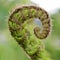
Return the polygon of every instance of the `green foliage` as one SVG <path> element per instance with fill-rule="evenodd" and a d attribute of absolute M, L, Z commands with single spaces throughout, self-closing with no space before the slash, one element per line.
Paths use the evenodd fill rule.
<path fill-rule="evenodd" d="M 51 17 L 53 21 L 52 24 L 53 22 L 53 26 L 52 29 L 53 27 L 53 32 L 52 33 L 60 37 L 60 11 L 58 11 L 58 12 L 52 15 Z"/>

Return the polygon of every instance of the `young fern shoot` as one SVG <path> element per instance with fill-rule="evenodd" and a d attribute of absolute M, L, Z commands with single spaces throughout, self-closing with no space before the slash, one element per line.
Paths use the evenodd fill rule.
<path fill-rule="evenodd" d="M 15 39 L 22 47 L 27 54 L 28 54 L 31 59 L 32 60 L 42 60 L 40 59 L 45 60 L 51 60 L 49 56 L 46 55 L 48 54 L 45 55 L 46 52 L 44 46 L 42 42 L 42 39 L 48 38 L 46 37 L 49 35 L 50 29 L 50 18 L 48 14 L 45 10 L 41 8 L 36 6 L 30 6 L 32 5 L 28 6 L 22 6 L 18 8 L 17 8 L 13 11 L 9 17 L 8 23 L 10 32 L 11 32 L 11 34 Z"/>

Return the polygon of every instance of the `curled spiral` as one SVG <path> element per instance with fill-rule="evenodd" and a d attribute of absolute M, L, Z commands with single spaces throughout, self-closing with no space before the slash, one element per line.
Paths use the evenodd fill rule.
<path fill-rule="evenodd" d="M 11 34 L 15 39 L 23 48 L 29 56 L 30 56 L 31 60 L 39 60 L 40 57 L 41 59 L 41 50 L 45 49 L 44 48 L 43 44 L 42 44 L 40 39 L 43 39 L 47 37 L 50 31 L 50 19 L 48 14 L 45 10 L 40 8 L 41 7 L 33 6 L 22 6 L 18 8 L 13 11 L 10 16 L 8 21 L 9 27 L 9 31 L 10 29 Z"/>

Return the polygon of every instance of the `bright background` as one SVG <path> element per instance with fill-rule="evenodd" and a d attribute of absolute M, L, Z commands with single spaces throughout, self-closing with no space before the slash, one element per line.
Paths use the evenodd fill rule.
<path fill-rule="evenodd" d="M 33 2 L 37 4 L 41 7 L 45 9 L 46 11 L 51 12 L 53 12 L 51 11 L 59 8 L 60 8 L 60 0 L 30 0 Z"/>
<path fill-rule="evenodd" d="M 14 9 L 12 8 L 20 4 L 28 4 L 31 2 L 28 0 L 0 0 L 0 60 L 29 60 L 22 49 L 18 44 L 12 37 L 10 34 L 8 26 L 8 22 L 9 10 L 11 14 L 11 9 Z M 59 3 L 60 0 L 30 0 L 32 1 L 38 5 L 39 6 L 43 8 L 47 11 L 48 11 L 48 12 L 50 15 L 52 22 L 52 31 L 48 38 L 44 41 L 46 48 L 46 50 L 50 53 L 52 60 L 60 60 L 60 3 L 59 5 L 60 1 Z"/>

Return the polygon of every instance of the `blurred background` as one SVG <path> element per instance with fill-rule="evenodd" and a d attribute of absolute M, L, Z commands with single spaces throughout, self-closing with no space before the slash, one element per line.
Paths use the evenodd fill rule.
<path fill-rule="evenodd" d="M 32 1 L 28 0 L 0 0 L 0 60 L 29 60 L 28 57 L 27 57 L 22 49 L 10 34 L 10 32 L 8 26 L 8 22 L 9 12 L 10 14 L 12 9 L 13 11 L 13 8 L 19 5 L 24 4 L 32 4 L 30 3 L 36 4 L 41 7 L 45 9 L 49 14 L 51 18 L 52 22 L 52 27 L 51 32 L 48 38 L 46 39 L 45 39 L 44 43 L 46 47 L 46 50 L 50 53 L 52 60 L 60 60 L 60 5 L 59 0 L 52 0 L 54 1 L 50 0 L 46 1 L 47 0 L 30 0 Z"/>

